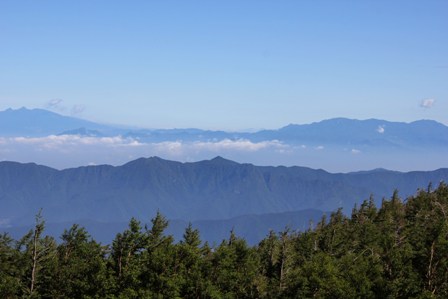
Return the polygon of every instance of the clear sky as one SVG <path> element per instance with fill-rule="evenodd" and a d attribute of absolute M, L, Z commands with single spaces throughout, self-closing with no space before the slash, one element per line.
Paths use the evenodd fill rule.
<path fill-rule="evenodd" d="M 286 1 L 241 0 L 235 1 L 113 1 L 85 0 L 69 1 L 1 0 L 0 5 L 0 109 L 25 107 L 44 108 L 97 121 L 155 128 L 192 127 L 207 129 L 224 129 L 277 128 L 292 123 L 306 123 L 334 117 L 345 117 L 362 119 L 379 118 L 394 121 L 411 121 L 421 119 L 433 119 L 448 125 L 448 0 L 404 1 L 369 0 L 363 1 Z"/>

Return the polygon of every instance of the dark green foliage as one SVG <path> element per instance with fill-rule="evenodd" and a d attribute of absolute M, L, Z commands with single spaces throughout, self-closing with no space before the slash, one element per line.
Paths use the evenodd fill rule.
<path fill-rule="evenodd" d="M 316 226 L 302 232 L 295 232 L 288 229 L 278 233 L 272 231 L 255 247 L 248 246 L 245 240 L 232 233 L 217 246 L 202 245 L 199 231 L 190 224 L 185 231 L 183 240 L 176 244 L 171 236 L 164 234 L 169 222 L 159 212 L 144 229 L 136 219 L 132 218 L 127 229 L 117 235 L 110 247 L 101 245 L 92 240 L 84 228 L 75 225 L 63 233 L 60 244 L 44 234 L 46 225 L 38 213 L 35 228 L 17 242 L 5 234 L 0 235 L 0 298 L 7 298 L 448 298 L 448 186 L 442 183 L 436 190 L 419 191 L 415 196 L 402 200 L 395 191 L 390 200 L 384 200 L 378 209 L 371 198 L 353 209 L 349 218 L 339 210 L 324 218 Z"/>
<path fill-rule="evenodd" d="M 164 231 L 168 226 L 168 222 L 164 216 L 158 211 L 157 214 L 151 221 L 153 226 L 150 229 L 146 228 L 146 232 L 148 239 L 143 252 L 141 267 L 142 267 L 142 272 L 140 277 L 142 285 L 141 286 L 143 290 L 147 290 L 154 298 L 175 298 L 178 294 L 178 286 L 174 280 L 170 278 L 175 275 L 175 259 L 176 259 L 172 236 L 165 236 Z"/>
<path fill-rule="evenodd" d="M 55 292 L 52 297 L 87 298 L 104 297 L 106 293 L 107 282 L 106 275 L 105 250 L 101 245 L 92 240 L 85 229 L 74 224 L 69 230 L 64 232 L 61 238 L 62 242 L 58 247 L 58 252 L 57 257 L 58 267 L 54 278 L 56 283 Z"/>
<path fill-rule="evenodd" d="M 199 298 L 207 293 L 208 284 L 204 269 L 205 265 L 205 261 L 204 257 L 208 252 L 200 249 L 201 242 L 199 232 L 197 229 L 193 229 L 191 222 L 185 231 L 183 240 L 178 245 L 176 251 L 177 258 L 176 265 L 179 273 L 178 280 L 179 286 L 180 284 L 179 293 L 180 297 L 185 298 Z"/>
<path fill-rule="evenodd" d="M 18 262 L 20 258 L 19 252 L 13 247 L 14 240 L 6 234 L 2 234 L 0 237 L 0 298 L 12 298 L 16 295 L 18 290 L 21 289 L 21 283 L 20 279 L 22 270 Z"/>
<path fill-rule="evenodd" d="M 122 233 L 118 233 L 115 239 L 113 240 L 111 253 L 109 259 L 109 264 L 113 271 L 113 276 L 115 280 L 115 292 L 119 294 L 128 294 L 130 298 L 137 296 L 133 291 L 139 288 L 141 271 L 142 253 L 147 243 L 148 238 L 147 235 L 142 232 L 142 228 L 139 222 L 135 218 L 131 218 L 129 225 L 129 228 Z"/>

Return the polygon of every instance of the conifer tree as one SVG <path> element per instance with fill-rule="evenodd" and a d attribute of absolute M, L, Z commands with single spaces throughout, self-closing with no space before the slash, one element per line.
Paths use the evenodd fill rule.
<path fill-rule="evenodd" d="M 139 296 L 146 296 L 159 297 L 174 298 L 179 296 L 179 286 L 173 278 L 175 269 L 175 248 L 173 244 L 174 238 L 170 235 L 165 235 L 165 231 L 168 226 L 168 222 L 164 216 L 158 211 L 156 215 L 151 221 L 152 225 L 150 228 L 146 227 L 147 241 L 143 252 L 142 261 L 141 288 L 142 294 Z"/>
<path fill-rule="evenodd" d="M 142 232 L 142 228 L 139 221 L 132 217 L 127 228 L 123 233 L 118 233 L 112 243 L 111 253 L 110 258 L 115 276 L 116 284 L 115 286 L 117 294 L 134 294 L 136 297 L 134 290 L 137 289 L 140 283 L 139 281 L 141 273 L 142 253 L 146 246 L 147 242 L 148 236 Z"/>
<path fill-rule="evenodd" d="M 64 296 L 69 298 L 96 297 L 106 296 L 108 287 L 108 283 L 105 260 L 105 248 L 93 240 L 84 228 L 74 223 L 69 230 L 65 230 L 61 237 L 62 242 L 58 247 L 58 269 L 56 278 L 57 286 L 57 292 L 53 297 Z"/>
<path fill-rule="evenodd" d="M 19 260 L 20 252 L 14 248 L 14 240 L 6 233 L 2 233 L 4 234 L 0 234 L 0 298 L 13 298 L 18 296 L 18 291 L 21 287 L 21 283 L 19 278 L 21 270 L 21 266 L 18 262 Z"/>

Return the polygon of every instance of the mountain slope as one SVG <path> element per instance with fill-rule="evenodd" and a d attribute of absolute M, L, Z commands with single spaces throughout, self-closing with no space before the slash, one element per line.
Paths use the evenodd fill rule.
<path fill-rule="evenodd" d="M 75 221 L 79 219 L 89 219 L 105 222 L 126 222 L 133 216 L 144 220 L 158 209 L 170 219 L 197 220 L 225 219 L 242 215 L 286 212 L 307 209 L 330 211 L 343 206 L 348 212 L 354 204 L 368 198 L 372 193 L 378 202 L 384 197 L 390 197 L 396 187 L 404 197 L 415 193 L 418 188 L 425 188 L 431 182 L 436 186 L 441 180 L 448 181 L 448 169 L 440 169 L 435 171 L 402 173 L 384 170 L 343 174 L 334 174 L 323 171 L 300 167 L 260 167 L 249 164 L 241 164 L 218 157 L 214 159 L 191 163 L 181 163 L 153 157 L 146 159 L 142 158 L 117 167 L 105 165 L 82 167 L 58 171 L 44 166 L 6 162 L 0 162 L 0 223 L 15 225 L 30 223 L 34 220 L 34 215 L 41 207 L 48 222 Z"/>
<path fill-rule="evenodd" d="M 244 215 L 228 219 L 220 220 L 205 220 L 191 221 L 192 225 L 200 231 L 201 240 L 210 244 L 218 244 L 223 240 L 228 239 L 232 229 L 236 235 L 245 238 L 249 244 L 254 245 L 263 239 L 270 231 L 279 232 L 286 229 L 303 231 L 319 221 L 325 213 L 318 210 L 303 210 L 290 212 L 253 215 Z M 75 223 L 85 227 L 94 239 L 105 244 L 111 244 L 117 233 L 125 230 L 128 226 L 128 222 L 100 222 L 92 220 L 81 220 L 75 221 L 51 223 L 46 222 L 45 233 L 59 239 L 65 229 L 69 228 Z M 168 227 L 164 233 L 173 235 L 176 241 L 182 240 L 183 234 L 190 221 L 170 219 Z M 34 227 L 31 225 L 12 227 L 0 227 L 0 231 L 8 232 L 14 239 L 19 239 Z M 150 216 L 140 219 L 143 224 L 150 226 Z"/>
<path fill-rule="evenodd" d="M 23 107 L 19 109 L 8 109 L 4 111 L 0 111 L 0 136 L 21 136 L 38 137 L 58 134 L 64 131 L 68 131 L 83 128 L 87 128 L 91 130 L 101 130 L 107 132 L 111 132 L 112 128 L 108 126 L 85 120 L 73 117 L 64 116 L 44 109 L 27 109 Z"/>
<path fill-rule="evenodd" d="M 448 127 L 440 123 L 429 120 L 422 120 L 409 123 L 384 121 L 376 119 L 360 120 L 341 118 L 335 118 L 315 123 L 303 125 L 292 124 L 277 130 L 266 130 L 255 133 L 256 139 L 260 140 L 273 138 L 287 142 L 301 142 L 305 143 L 347 146 L 385 146 L 395 148 L 410 146 L 415 146 L 420 147 L 430 145 L 434 145 L 447 147 L 448 143 Z"/>
<path fill-rule="evenodd" d="M 435 121 L 427 120 L 421 120 L 409 123 L 385 121 L 376 119 L 360 120 L 341 118 L 336 118 L 303 125 L 293 124 L 274 130 L 262 130 L 254 133 L 215 131 L 196 129 L 126 129 L 100 124 L 85 120 L 61 115 L 56 113 L 41 109 L 30 109 L 22 108 L 17 110 L 9 109 L 0 112 L 0 136 L 20 136 L 39 137 L 54 134 L 59 134 L 89 136 L 106 136 L 121 135 L 127 138 L 135 138 L 142 142 L 187 141 L 233 140 L 246 139 L 254 142 L 276 140 L 289 144 L 300 144 L 348 147 L 377 147 L 393 149 L 439 147 L 448 148 L 448 127 Z"/>

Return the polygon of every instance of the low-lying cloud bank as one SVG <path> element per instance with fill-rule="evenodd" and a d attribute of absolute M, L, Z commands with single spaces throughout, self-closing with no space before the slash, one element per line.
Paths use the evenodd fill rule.
<path fill-rule="evenodd" d="M 72 167 L 91 164 L 109 164 L 116 165 L 125 163 L 132 159 L 140 157 L 159 156 L 163 158 L 184 161 L 193 161 L 212 158 L 218 155 L 227 156 L 234 156 L 240 154 L 252 154 L 264 151 L 283 153 L 291 152 L 293 148 L 276 140 L 269 141 L 253 142 L 245 139 L 235 140 L 226 139 L 222 140 L 188 142 L 178 141 L 169 141 L 153 143 L 145 143 L 133 138 L 126 138 L 121 136 L 109 137 L 88 137 L 76 135 L 50 135 L 50 136 L 34 138 L 18 137 L 0 138 L 0 160 L 12 160 L 24 162 L 36 162 L 58 168 Z"/>
<path fill-rule="evenodd" d="M 156 152 L 172 154 L 176 155 L 191 151 L 204 151 L 219 152 L 228 150 L 233 151 L 254 152 L 269 148 L 282 150 L 286 150 L 291 147 L 284 144 L 277 140 L 256 142 L 244 139 L 235 140 L 225 139 L 224 140 L 187 142 L 177 141 L 169 141 L 153 143 L 145 143 L 133 138 L 126 138 L 121 136 L 109 137 L 88 137 L 76 135 L 52 135 L 44 137 L 18 137 L 0 138 L 0 144 L 4 147 L 13 146 L 33 146 L 35 150 L 50 150 L 66 152 L 81 147 L 96 146 L 114 148 L 131 147 L 142 147 Z"/>
<path fill-rule="evenodd" d="M 165 159 L 187 162 L 191 162 L 213 158 L 219 155 L 238 162 L 265 165 L 305 166 L 313 168 L 320 168 L 333 172 L 344 172 L 371 169 L 380 167 L 398 170 L 431 170 L 441 167 L 435 164 L 436 159 L 426 159 L 424 153 L 409 153 L 371 152 L 358 148 L 333 148 L 326 145 L 313 146 L 304 144 L 297 146 L 274 140 L 256 142 L 245 139 L 230 140 L 230 139 L 186 142 L 185 141 L 143 142 L 137 139 L 119 136 L 111 137 L 93 137 L 74 135 L 52 135 L 44 137 L 35 138 L 21 137 L 0 137 L 0 161 L 33 162 L 60 169 L 79 166 L 103 164 L 120 165 L 141 157 L 158 156 Z"/>

